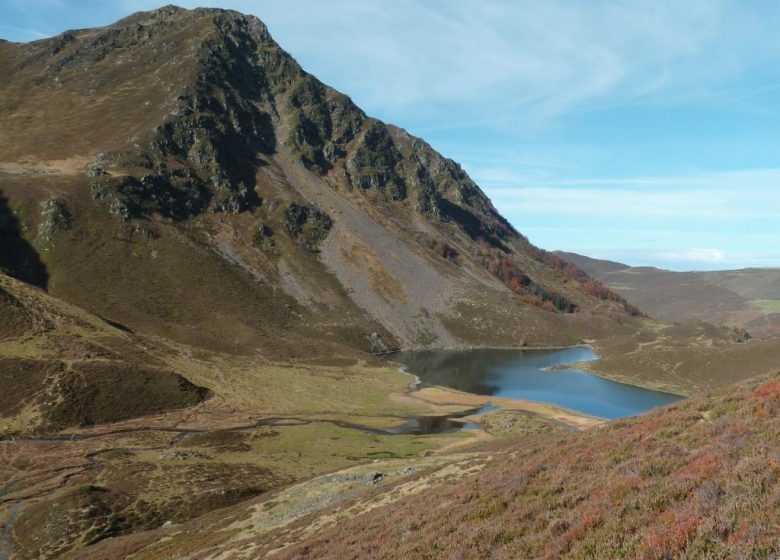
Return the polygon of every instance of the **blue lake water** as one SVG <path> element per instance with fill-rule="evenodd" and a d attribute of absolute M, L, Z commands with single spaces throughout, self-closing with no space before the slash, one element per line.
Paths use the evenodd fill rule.
<path fill-rule="evenodd" d="M 470 393 L 549 403 L 590 415 L 611 419 L 634 415 L 680 400 L 680 396 L 610 381 L 576 369 L 544 371 L 545 368 L 598 359 L 588 347 L 573 347 L 564 349 L 540 350 L 475 349 L 465 350 L 430 350 L 399 352 L 388 357 L 404 366 L 406 371 L 415 375 L 425 384 L 443 386 Z"/>

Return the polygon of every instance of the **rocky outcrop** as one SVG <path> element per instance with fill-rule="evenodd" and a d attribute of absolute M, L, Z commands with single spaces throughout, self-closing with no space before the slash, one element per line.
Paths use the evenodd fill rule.
<path fill-rule="evenodd" d="M 374 332 L 366 334 L 366 338 L 371 346 L 371 351 L 374 353 L 385 353 L 389 351 L 387 346 L 382 339 L 381 334 Z"/>
<path fill-rule="evenodd" d="M 297 243 L 306 250 L 310 252 L 316 252 L 319 244 L 325 239 L 332 225 L 330 217 L 319 209 L 295 203 L 291 203 L 286 209 L 284 213 L 283 222 L 284 227 Z"/>
<path fill-rule="evenodd" d="M 385 125 L 374 120 L 357 141 L 357 145 L 347 161 L 347 166 L 349 181 L 353 186 L 366 190 L 372 189 L 382 193 L 391 200 L 403 200 L 406 196 L 406 188 L 401 165 L 402 157 L 391 138 Z"/>
<path fill-rule="evenodd" d="M 106 28 L 68 32 L 57 38 L 3 47 L 10 55 L 0 65 L 11 79 L 0 84 L 4 99 L 13 99 L 16 114 L 37 114 L 19 141 L 3 143 L 4 162 L 28 155 L 84 165 L 84 176 L 40 187 L 40 196 L 17 199 L 32 218 L 29 228 L 57 270 L 57 290 L 92 310 L 111 315 L 139 331 L 149 328 L 176 334 L 189 343 L 263 350 L 285 356 L 295 354 L 296 337 L 316 332 L 324 341 L 311 351 L 326 352 L 327 340 L 355 349 L 381 351 L 364 333 L 381 332 L 387 345 L 503 344 L 522 338 L 545 344 L 575 330 L 549 316 L 597 308 L 603 318 L 624 312 L 602 289 L 558 266 L 505 221 L 463 168 L 408 132 L 365 115 L 350 99 L 305 72 L 273 39 L 258 18 L 216 9 L 183 10 L 171 7 L 134 15 Z M 49 107 L 92 96 L 104 101 L 84 104 L 83 112 L 58 128 Z M 50 205 L 39 222 L 35 205 L 51 198 L 54 191 L 73 208 Z M 21 178 L 0 177 L 0 181 L 19 183 L 17 193 L 29 193 Z M 102 259 L 101 275 L 93 276 L 89 258 Z M 496 320 L 495 306 L 505 307 L 508 320 Z M 124 300 L 113 299 L 113 285 L 123 286 Z M 293 299 L 306 313 L 290 313 Z M 114 230 L 107 244 L 101 241 L 106 228 Z M 82 251 L 85 242 L 96 248 L 98 253 Z M 224 324 L 214 329 L 213 318 L 218 315 Z M 102 223 L 107 214 L 120 224 Z M 81 161 L 84 153 L 93 155 L 85 166 Z"/>
<path fill-rule="evenodd" d="M 110 211 L 122 220 L 157 214 L 177 220 L 185 219 L 205 211 L 235 214 L 258 206 L 262 200 L 255 190 L 255 175 L 262 155 L 273 153 L 276 141 L 270 113 L 260 108 L 272 101 L 272 81 L 260 64 L 262 44 L 270 39 L 266 29 L 256 18 L 238 18 L 215 12 L 214 23 L 218 30 L 200 44 L 197 51 L 197 77 L 194 83 L 184 85 L 175 99 L 170 118 L 154 129 L 149 145 L 132 152 L 100 152 L 89 164 L 85 174 L 94 178 L 93 191 L 97 200 L 106 200 Z M 178 12 L 165 11 L 156 13 L 151 28 L 156 28 Z M 108 170 L 125 175 L 119 179 L 102 178 Z M 148 33 L 130 36 L 130 41 L 150 40 Z"/>
<path fill-rule="evenodd" d="M 304 76 L 294 88 L 289 97 L 289 110 L 293 123 L 290 141 L 300 152 L 301 161 L 310 169 L 324 175 L 348 154 L 348 145 L 359 132 L 366 118 L 363 112 L 356 107 L 348 97 L 327 87 L 311 76 Z"/>
<path fill-rule="evenodd" d="M 38 239 L 44 249 L 48 249 L 52 244 L 57 233 L 69 229 L 71 220 L 71 216 L 64 201 L 55 199 L 51 199 L 41 203 L 41 213 L 38 228 Z"/>
<path fill-rule="evenodd" d="M 197 77 L 195 83 L 182 87 L 168 121 L 156 128 L 149 147 L 132 154 L 97 154 L 86 173 L 96 179 L 109 168 L 149 170 L 146 174 L 113 183 L 104 179 L 93 187 L 112 213 L 124 220 L 156 213 L 179 221 L 204 211 L 238 213 L 260 205 L 261 197 L 255 190 L 255 170 L 277 147 L 273 120 L 283 115 L 289 126 L 287 139 L 305 166 L 323 176 L 342 168 L 347 185 L 376 200 L 401 202 L 413 195 L 416 210 L 432 220 L 454 223 L 475 240 L 485 239 L 496 247 L 515 233 L 495 211 L 485 195 L 456 163 L 442 157 L 423 141 L 368 117 L 347 97 L 306 74 L 289 55 L 280 49 L 258 18 L 214 10 L 195 10 L 190 17 L 210 18 L 214 29 L 197 48 Z M 135 28 L 111 30 L 82 46 L 63 36 L 57 52 L 67 48 L 74 52 L 57 59 L 61 68 L 82 59 L 86 51 L 93 51 L 83 62 L 104 58 L 103 49 L 124 47 L 151 40 L 163 25 L 188 15 L 169 8 L 124 21 Z"/>
<path fill-rule="evenodd" d="M 274 231 L 268 224 L 260 224 L 254 236 L 254 245 L 264 251 L 271 251 L 275 246 L 274 235 Z"/>

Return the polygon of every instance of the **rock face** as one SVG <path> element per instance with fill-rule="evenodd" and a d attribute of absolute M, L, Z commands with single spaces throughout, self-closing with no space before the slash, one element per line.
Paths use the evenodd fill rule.
<path fill-rule="evenodd" d="M 52 199 L 46 201 L 41 204 L 41 218 L 38 228 L 38 235 L 41 245 L 48 247 L 53 243 L 55 235 L 59 232 L 69 229 L 71 216 L 65 203 L 59 200 Z"/>
<path fill-rule="evenodd" d="M 293 238 L 303 247 L 308 251 L 312 252 L 316 252 L 318 244 L 325 239 L 332 225 L 331 220 L 328 215 L 316 208 L 298 204 L 293 202 L 287 208 L 284 213 L 284 226 Z"/>
<path fill-rule="evenodd" d="M 205 346 L 257 349 L 290 358 L 306 339 L 304 354 L 331 355 L 337 347 L 367 351 L 401 346 L 506 345 L 522 338 L 530 344 L 574 343 L 582 337 L 626 329 L 634 309 L 577 269 L 531 244 L 500 215 L 461 167 L 403 130 L 369 117 L 348 98 L 309 75 L 274 42 L 262 21 L 229 10 L 165 8 L 133 15 L 105 28 L 70 32 L 31 44 L 0 44 L 0 99 L 0 161 L 29 166 L 24 174 L 0 174 L 0 187 L 15 209 L 21 240 L 30 244 L 33 256 L 45 253 L 54 294 L 135 328 Z M 35 159 L 49 171 L 40 177 L 26 162 Z"/>

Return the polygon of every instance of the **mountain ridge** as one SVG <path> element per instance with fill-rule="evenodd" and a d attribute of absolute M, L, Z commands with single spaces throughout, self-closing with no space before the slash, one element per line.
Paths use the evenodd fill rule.
<path fill-rule="evenodd" d="M 120 269 L 132 270 L 141 264 L 120 264 L 99 284 L 122 283 L 137 302 L 133 311 L 107 293 L 97 302 L 83 285 L 106 292 L 77 268 L 76 245 L 64 241 L 93 222 L 124 240 L 114 251 L 137 254 L 173 235 L 184 245 L 196 244 L 241 270 L 228 273 L 243 285 L 247 274 L 266 287 L 258 297 L 275 308 L 274 293 L 283 293 L 299 315 L 329 323 L 348 312 L 363 336 L 350 335 L 348 346 L 370 349 L 379 336 L 386 347 L 440 345 L 573 343 L 583 337 L 561 333 L 586 329 L 577 311 L 594 312 L 601 331 L 616 330 L 637 311 L 620 298 L 527 241 L 500 214 L 459 165 L 435 152 L 426 142 L 368 116 L 348 98 L 308 74 L 274 42 L 261 20 L 229 10 L 168 8 L 136 14 L 104 28 L 67 32 L 55 38 L 7 47 L 0 70 L 8 79 L 3 90 L 5 130 L 26 129 L 24 136 L 3 143 L 0 184 L 30 231 L 42 226 L 34 205 L 49 204 L 71 215 L 45 240 L 30 240 L 45 255 L 54 293 L 101 315 L 190 342 L 216 338 L 216 333 L 184 335 L 206 320 L 171 321 L 127 275 L 117 278 Z M 495 302 L 504 301 L 512 311 L 495 318 Z M 182 276 L 173 256 L 165 275 Z M 58 185 L 31 187 L 35 177 Z M 157 273 L 155 263 L 144 263 L 145 271 Z M 319 279 L 332 287 L 320 294 Z M 532 320 L 517 322 L 516 312 Z"/>

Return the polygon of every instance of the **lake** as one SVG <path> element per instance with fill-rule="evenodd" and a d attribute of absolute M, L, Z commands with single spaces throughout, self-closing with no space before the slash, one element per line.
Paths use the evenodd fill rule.
<path fill-rule="evenodd" d="M 585 414 L 611 419 L 635 415 L 657 407 L 681 400 L 681 396 L 610 381 L 577 369 L 570 368 L 545 371 L 545 369 L 577 362 L 596 360 L 597 356 L 588 347 L 572 347 L 563 349 L 546 350 L 481 349 L 459 350 L 425 350 L 394 353 L 388 357 L 404 366 L 405 371 L 415 375 L 425 384 L 442 386 L 474 394 L 550 403 Z"/>

